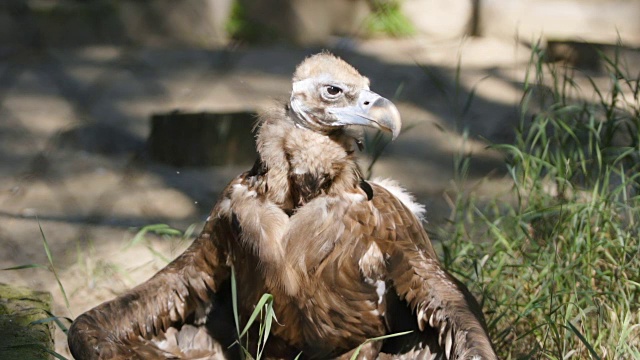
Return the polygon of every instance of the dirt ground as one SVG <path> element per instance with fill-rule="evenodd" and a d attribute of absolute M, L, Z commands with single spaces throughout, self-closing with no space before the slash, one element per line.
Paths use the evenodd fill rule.
<path fill-rule="evenodd" d="M 163 222 L 183 231 L 193 224 L 196 234 L 225 183 L 251 165 L 245 163 L 230 167 L 176 168 L 152 162 L 144 153 L 151 114 L 180 109 L 187 112 L 245 110 L 256 111 L 279 98 L 286 98 L 295 64 L 320 49 L 301 49 L 284 46 L 209 50 L 192 49 L 126 48 L 101 46 L 76 49 L 48 49 L 40 50 L 0 48 L 0 244 L 0 268 L 29 264 L 48 264 L 38 224 L 46 236 L 58 274 L 71 304 L 68 309 L 52 273 L 40 268 L 0 272 L 0 281 L 50 291 L 54 295 L 56 315 L 73 317 L 149 277 L 186 247 L 190 240 L 153 237 L 132 246 L 127 246 L 140 227 Z M 407 130 L 389 147 L 374 169 L 375 176 L 396 178 L 428 206 L 428 227 L 445 220 L 450 211 L 445 191 L 452 188 L 453 158 L 463 149 L 475 158 L 465 186 L 474 187 L 481 196 L 493 197 L 507 190 L 510 184 L 498 153 L 486 150 L 487 143 L 511 141 L 518 116 L 517 106 L 530 49 L 512 42 L 483 38 L 438 43 L 418 38 L 402 40 L 337 41 L 333 50 L 371 79 L 372 89 L 397 103 Z M 56 351 L 68 357 L 65 335 L 57 331 Z M 472 97 L 471 107 L 464 111 L 468 97 Z"/>

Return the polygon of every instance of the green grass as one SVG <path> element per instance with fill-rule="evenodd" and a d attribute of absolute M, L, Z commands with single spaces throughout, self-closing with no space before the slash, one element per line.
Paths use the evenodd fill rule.
<path fill-rule="evenodd" d="M 232 3 L 231 13 L 228 20 L 225 25 L 225 30 L 230 38 L 236 41 L 243 42 L 250 44 L 256 44 L 272 42 L 278 39 L 278 34 L 276 30 L 268 26 L 256 22 L 248 17 L 247 10 L 238 0 L 234 0 Z"/>
<path fill-rule="evenodd" d="M 639 79 L 627 73 L 616 58 L 603 58 L 610 74 L 608 88 L 597 87 L 595 81 L 590 82 L 592 89 L 581 89 L 574 80 L 574 70 L 543 64 L 544 51 L 537 45 L 532 52 L 531 69 L 525 80 L 520 124 L 516 130 L 516 143 L 493 146 L 505 154 L 507 168 L 514 184 L 510 195 L 514 202 L 496 201 L 482 205 L 471 195 L 458 191 L 451 223 L 441 228 L 446 266 L 463 279 L 476 294 L 481 294 L 491 333 L 501 359 L 640 359 L 640 243 L 638 229 L 640 222 L 640 128 Z M 459 157 L 456 168 L 468 168 L 469 158 Z"/>
<path fill-rule="evenodd" d="M 401 10 L 401 0 L 371 0 L 372 8 L 372 13 L 365 22 L 365 26 L 366 30 L 369 35 L 376 35 L 380 34 L 393 37 L 404 37 L 412 35 L 416 32 L 412 23 L 404 15 Z"/>
<path fill-rule="evenodd" d="M 267 293 L 263 294 L 254 309 L 242 331 L 240 329 L 240 316 L 238 306 L 238 301 L 236 279 L 234 267 L 231 268 L 231 280 L 232 305 L 238 340 L 232 345 L 239 344 L 241 355 L 243 359 L 253 359 L 260 360 L 269 337 L 272 325 L 275 320 L 277 324 L 277 320 L 273 306 L 274 299 L 272 295 Z M 254 357 L 249 350 L 249 329 L 258 321 L 259 330 L 258 333 L 257 352 Z"/>

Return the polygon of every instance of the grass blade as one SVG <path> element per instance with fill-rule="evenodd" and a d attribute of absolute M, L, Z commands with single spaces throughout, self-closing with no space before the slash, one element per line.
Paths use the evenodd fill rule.
<path fill-rule="evenodd" d="M 580 332 L 571 322 L 567 322 L 568 327 L 580 340 L 587 348 L 589 351 L 592 357 L 597 360 L 601 360 L 601 358 L 596 352 L 591 345 L 587 340 Z"/>
<path fill-rule="evenodd" d="M 234 318 L 238 337 L 240 337 L 239 316 L 238 310 L 237 295 L 237 286 L 236 281 L 235 270 L 233 266 L 231 268 L 231 283 L 232 301 L 232 305 Z"/>
<path fill-rule="evenodd" d="M 46 269 L 48 270 L 48 267 L 38 264 L 28 264 L 26 265 L 21 265 L 7 268 L 1 269 L 4 270 L 18 270 L 35 268 Z"/>
<path fill-rule="evenodd" d="M 356 360 L 363 346 L 371 342 L 383 340 L 390 338 L 397 337 L 409 334 L 413 332 L 412 330 L 408 331 L 391 334 L 385 335 L 378 337 L 368 339 L 357 347 L 351 357 L 350 360 Z"/>
<path fill-rule="evenodd" d="M 172 228 L 166 224 L 151 224 L 153 225 L 148 225 L 141 228 L 132 239 L 124 248 L 127 249 L 143 241 L 147 233 L 154 233 L 157 235 L 175 236 L 178 237 L 183 235 L 182 231 Z"/>
<path fill-rule="evenodd" d="M 262 312 L 263 307 L 269 302 L 273 301 L 273 296 L 270 294 L 263 294 L 261 298 L 258 302 L 245 327 L 242 332 L 241 331 L 240 337 L 242 337 L 247 333 L 249 329 L 253 324 L 258 315 Z"/>
<path fill-rule="evenodd" d="M 53 262 L 53 258 L 51 253 L 50 248 L 40 222 L 37 217 L 38 226 L 42 237 L 44 249 L 48 259 L 50 265 L 50 269 L 54 275 L 55 278 L 62 293 L 67 309 L 73 318 L 72 312 L 70 308 L 70 304 L 64 287 L 61 282 Z"/>
<path fill-rule="evenodd" d="M 45 310 L 45 311 L 49 316 L 49 317 L 31 322 L 30 325 L 48 323 L 53 321 L 66 335 L 68 331 L 68 327 L 59 319 L 63 319 L 71 323 L 74 321 L 70 318 L 66 317 L 55 316 L 50 312 Z"/>
<path fill-rule="evenodd" d="M 261 355 L 266 345 L 270 332 L 272 325 L 273 319 L 275 318 L 275 314 L 273 308 L 273 301 L 270 301 L 267 305 L 266 307 L 264 323 L 264 332 L 261 340 L 262 344 L 260 353 Z"/>

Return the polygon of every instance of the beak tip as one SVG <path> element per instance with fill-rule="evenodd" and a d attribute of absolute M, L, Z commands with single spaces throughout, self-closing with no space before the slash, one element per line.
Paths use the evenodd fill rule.
<path fill-rule="evenodd" d="M 334 108 L 328 109 L 329 113 L 337 119 L 336 126 L 352 125 L 356 125 L 372 127 L 391 133 L 393 141 L 400 135 L 402 125 L 400 113 L 394 104 L 389 100 L 377 94 L 370 91 L 364 91 L 359 95 L 358 105 Z"/>
<path fill-rule="evenodd" d="M 395 105 L 389 100 L 380 96 L 373 104 L 373 105 L 369 110 L 369 114 L 372 119 L 375 119 L 376 127 L 391 133 L 392 141 L 396 139 L 400 133 L 402 125 L 400 113 Z"/>
<path fill-rule="evenodd" d="M 385 123 L 390 124 L 389 129 L 392 135 L 392 141 L 396 139 L 399 135 L 401 131 L 402 125 L 400 113 L 393 103 L 389 102 L 391 104 L 388 107 L 389 112 L 388 116 L 390 119 Z"/>
<path fill-rule="evenodd" d="M 395 141 L 397 137 L 398 137 L 400 133 L 400 129 L 394 129 L 392 132 L 392 141 Z"/>

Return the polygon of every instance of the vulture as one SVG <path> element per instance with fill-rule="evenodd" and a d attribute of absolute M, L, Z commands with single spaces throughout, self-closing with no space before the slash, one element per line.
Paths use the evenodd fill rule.
<path fill-rule="evenodd" d="M 275 318 L 266 345 L 260 348 L 262 357 L 272 359 L 451 359 L 488 360 L 497 358 L 486 329 L 482 309 L 466 287 L 443 268 L 421 223 L 424 207 L 414 202 L 414 198 L 392 180 L 364 180 L 356 161 L 355 151 L 361 144 L 362 126 L 387 131 L 395 140 L 401 129 L 400 114 L 392 102 L 369 89 L 369 80 L 345 61 L 325 51 L 307 58 L 295 68 L 290 99 L 260 114 L 256 127 L 257 159 L 253 167 L 230 182 L 209 215 L 200 234 L 186 251 L 146 282 L 78 316 L 68 331 L 68 344 L 75 359 L 233 359 L 247 356 L 239 347 L 234 316 L 234 295 L 242 329 L 264 293 L 272 294 Z M 256 323 L 243 343 L 244 349 L 255 357 L 259 327 Z M 405 332 L 402 336 L 384 337 Z"/>

